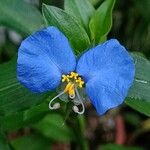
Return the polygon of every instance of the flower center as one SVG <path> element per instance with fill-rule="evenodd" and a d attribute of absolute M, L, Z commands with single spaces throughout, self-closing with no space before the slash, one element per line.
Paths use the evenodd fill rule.
<path fill-rule="evenodd" d="M 82 88 L 84 84 L 84 82 L 78 74 L 79 73 L 71 72 L 70 74 L 66 75 L 62 75 L 62 82 L 66 82 L 67 84 L 64 91 L 69 94 L 69 97 L 73 99 L 75 96 L 75 88 Z"/>
<path fill-rule="evenodd" d="M 51 103 L 56 99 L 62 95 L 66 93 L 68 94 L 69 98 L 73 101 L 75 105 L 73 107 L 73 111 L 79 114 L 83 114 L 85 109 L 83 104 L 82 99 L 79 93 L 79 89 L 82 89 L 84 85 L 84 81 L 82 79 L 79 75 L 79 74 L 75 72 L 71 72 L 70 74 L 66 75 L 63 74 L 62 76 L 62 80 L 61 80 L 65 85 L 65 86 L 64 90 L 52 99 L 49 103 L 49 108 L 52 109 L 56 109 L 60 108 L 60 103 L 55 103 L 52 107 Z M 82 111 L 80 111 L 77 105 L 81 105 L 82 107 Z"/>

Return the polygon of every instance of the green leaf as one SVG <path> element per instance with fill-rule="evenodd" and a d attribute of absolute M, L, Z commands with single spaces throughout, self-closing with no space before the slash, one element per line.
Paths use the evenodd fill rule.
<path fill-rule="evenodd" d="M 90 27 L 91 34 L 91 38 L 95 43 L 96 44 L 100 43 L 106 40 L 107 36 L 107 35 L 109 32 L 112 26 L 112 12 L 115 2 L 115 0 L 105 0 L 96 11 L 90 21 L 89 27 Z"/>
<path fill-rule="evenodd" d="M 42 119 L 44 115 L 50 112 L 50 110 L 48 106 L 48 104 L 49 103 L 46 102 L 42 103 L 31 108 L 25 111 L 24 112 L 24 120 L 29 121 L 33 121 L 31 122 L 36 121 L 37 121 L 41 119 L 41 117 Z"/>
<path fill-rule="evenodd" d="M 48 104 L 46 103 L 42 103 L 42 104 L 35 106 L 27 110 L 10 114 L 9 115 L 0 117 L 0 126 L 3 131 L 10 131 L 20 129 L 20 128 L 28 125 L 29 126 L 38 121 L 49 112 Z"/>
<path fill-rule="evenodd" d="M 104 0 L 88 0 L 92 5 L 96 7 L 98 4 L 99 6 L 99 2 L 100 3 Z"/>
<path fill-rule="evenodd" d="M 149 102 L 142 100 L 130 98 L 129 98 L 124 102 L 132 108 L 150 117 L 150 102 Z"/>
<path fill-rule="evenodd" d="M 33 135 L 29 135 L 21 137 L 20 137 L 12 141 L 11 142 L 12 147 L 16 150 L 28 150 L 26 149 L 31 150 L 50 150 L 51 144 L 48 139 L 47 139 L 42 136 L 35 134 L 31 134 Z"/>
<path fill-rule="evenodd" d="M 130 89 L 129 91 L 127 100 L 125 101 L 128 105 L 146 115 L 150 116 L 150 93 L 150 61 L 149 61 L 142 56 L 137 54 L 132 54 L 132 55 L 134 59 L 136 68 L 135 79 L 133 85 Z"/>
<path fill-rule="evenodd" d="M 64 6 L 66 11 L 80 21 L 87 31 L 89 30 L 89 21 L 92 15 L 94 14 L 95 10 L 91 3 L 87 0 L 65 0 L 65 2 Z"/>
<path fill-rule="evenodd" d="M 0 103 L 0 115 L 4 115 L 12 113 L 18 111 L 24 110 L 37 104 L 43 101 L 47 96 L 47 94 L 34 94 L 32 93 L 19 83 L 16 78 L 16 59 L 15 59 L 10 62 L 5 64 L 0 65 Z"/>
<path fill-rule="evenodd" d="M 64 120 L 62 116 L 58 114 L 50 114 L 48 115 L 41 121 L 37 124 L 35 126 L 36 129 L 41 133 L 47 137 L 53 139 L 53 140 L 62 141 L 67 141 L 74 140 L 74 135 L 72 131 L 69 127 L 64 124 Z"/>
<path fill-rule="evenodd" d="M 43 22 L 41 13 L 39 12 L 37 8 L 34 7 L 29 4 L 26 3 L 22 0 L 0 0 L 0 25 L 8 26 L 9 27 L 26 35 L 30 34 L 35 31 L 42 27 Z"/>
<path fill-rule="evenodd" d="M 76 52 L 81 51 L 82 51 L 88 48 L 90 44 L 90 41 L 88 36 L 86 32 L 79 22 L 63 10 L 56 7 L 45 5 L 43 5 L 43 9 L 42 7 L 44 17 L 46 22 L 47 26 L 55 26 L 59 28 L 66 36 L 71 44 L 73 48 Z"/>
<path fill-rule="evenodd" d="M 135 79 L 134 83 L 129 92 L 128 97 L 132 98 L 145 100 L 150 102 L 150 93 L 149 95 L 150 89 L 150 61 L 146 59 L 140 55 L 136 54 L 132 54 L 133 57 L 135 62 L 136 71 L 135 75 Z"/>
<path fill-rule="evenodd" d="M 10 150 L 8 143 L 3 133 L 0 133 L 0 150 Z"/>
<path fill-rule="evenodd" d="M 0 120 L 1 124 L 0 125 L 2 130 L 5 131 L 12 131 L 22 128 L 20 127 L 24 127 L 28 125 L 28 126 L 32 124 L 33 123 L 35 123 L 36 118 L 38 122 L 38 117 L 39 116 L 34 116 L 35 118 L 32 117 L 28 118 L 25 116 L 26 112 L 26 111 L 24 112 L 17 112 L 6 116 L 0 117 Z M 39 117 L 40 120 L 42 118 L 40 117 Z"/>
<path fill-rule="evenodd" d="M 20 128 L 21 127 L 25 126 L 26 124 L 23 118 L 23 112 L 18 112 L 5 116 L 1 117 L 0 115 L 0 126 L 3 131 L 13 131 Z"/>

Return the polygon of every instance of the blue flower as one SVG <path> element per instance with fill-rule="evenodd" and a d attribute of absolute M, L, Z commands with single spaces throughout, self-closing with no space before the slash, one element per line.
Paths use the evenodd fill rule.
<path fill-rule="evenodd" d="M 29 89 L 34 92 L 40 93 L 43 92 L 50 91 L 56 88 L 61 85 L 62 91 L 56 97 L 51 100 L 49 105 L 50 109 L 56 109 L 60 107 L 60 103 L 55 103 L 52 107 L 52 103 L 55 99 L 64 95 L 65 99 L 70 100 L 71 98 L 74 103 L 73 110 L 81 115 L 84 111 L 83 98 L 83 90 L 85 89 L 86 94 L 100 115 L 104 114 L 106 111 L 119 105 L 123 102 L 127 94 L 129 88 L 132 84 L 134 79 L 135 69 L 133 60 L 130 56 L 126 50 L 116 39 L 112 39 L 105 42 L 95 47 L 90 49 L 84 53 L 81 57 L 77 59 L 73 52 L 68 40 L 63 33 L 59 31 L 56 27 L 52 26 L 37 32 L 33 34 L 27 38 L 22 42 L 18 52 L 17 69 L 17 77 L 19 81 Z M 78 105 L 82 105 L 82 110 L 79 110 Z"/>

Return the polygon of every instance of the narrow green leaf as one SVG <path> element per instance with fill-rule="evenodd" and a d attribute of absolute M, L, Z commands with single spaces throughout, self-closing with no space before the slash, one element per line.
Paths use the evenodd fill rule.
<path fill-rule="evenodd" d="M 12 113 L 18 111 L 20 111 L 33 106 L 43 101 L 47 96 L 47 94 L 34 94 L 32 93 L 19 83 L 16 78 L 16 59 L 15 59 L 10 62 L 5 64 L 0 65 L 0 103 L 0 115 L 4 115 Z"/>
<path fill-rule="evenodd" d="M 132 55 L 134 59 L 136 68 L 135 79 L 133 85 L 130 89 L 129 91 L 127 100 L 125 101 L 128 105 L 146 115 L 150 116 L 150 93 L 150 61 L 149 61 L 142 56 L 137 54 L 132 54 Z"/>
<path fill-rule="evenodd" d="M 44 17 L 46 22 L 47 26 L 55 26 L 59 28 L 66 36 L 69 40 L 72 46 L 75 51 L 82 51 L 88 48 L 90 44 L 90 41 L 88 36 L 86 32 L 79 22 L 63 10 L 56 7 L 45 5 L 43 5 L 43 9 L 42 7 Z"/>
<path fill-rule="evenodd" d="M 29 4 L 26 3 L 22 0 L 0 0 L 0 25 L 2 25 L 10 27 L 15 30 L 20 32 L 26 35 L 30 34 L 35 31 L 42 27 L 43 22 L 41 13 L 34 7 Z"/>
<path fill-rule="evenodd" d="M 35 126 L 36 129 L 45 136 L 54 140 L 61 141 L 67 141 L 74 140 L 74 135 L 72 131 L 69 127 L 64 124 L 64 120 L 62 116 L 58 114 L 50 114 L 48 115 L 41 121 L 37 124 Z"/>
<path fill-rule="evenodd" d="M 105 0 L 96 11 L 90 21 L 89 27 L 90 27 L 91 34 L 91 38 L 95 43 L 96 44 L 100 43 L 106 40 L 107 35 L 109 32 L 112 26 L 112 12 L 115 2 L 115 0 Z"/>
<path fill-rule="evenodd" d="M 91 3 L 87 0 L 65 0 L 65 2 L 64 6 L 66 11 L 80 21 L 87 31 L 89 30 L 89 21 L 92 15 L 94 14 L 95 10 Z"/>
<path fill-rule="evenodd" d="M 33 135 L 28 135 L 20 137 L 12 141 L 11 142 L 12 147 L 16 150 L 28 150 L 26 149 L 31 150 L 50 150 L 51 144 L 48 139 L 47 139 L 40 135 L 36 134 L 31 134 Z"/>

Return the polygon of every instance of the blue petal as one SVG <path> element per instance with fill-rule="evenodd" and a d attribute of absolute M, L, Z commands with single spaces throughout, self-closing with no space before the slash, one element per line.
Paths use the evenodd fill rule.
<path fill-rule="evenodd" d="M 68 41 L 68 39 L 55 27 L 49 27 L 45 29 L 44 29 L 33 34 L 23 41 L 19 49 L 18 55 L 17 76 L 20 82 L 24 84 L 27 87 L 34 92 L 44 92 L 56 88 L 60 83 L 62 73 L 66 74 L 74 70 L 76 65 L 76 60 Z"/>
<path fill-rule="evenodd" d="M 97 111 L 100 115 L 104 113 L 111 108 L 113 108 L 117 106 L 122 103 L 127 95 L 128 90 L 134 80 L 135 68 L 133 60 L 128 53 L 124 47 L 120 45 L 120 44 L 117 40 L 113 39 L 110 40 L 96 47 L 91 49 L 84 54 L 83 54 L 79 60 L 77 65 L 76 70 L 84 79 L 86 82 L 86 91 L 91 101 L 96 108 Z"/>

